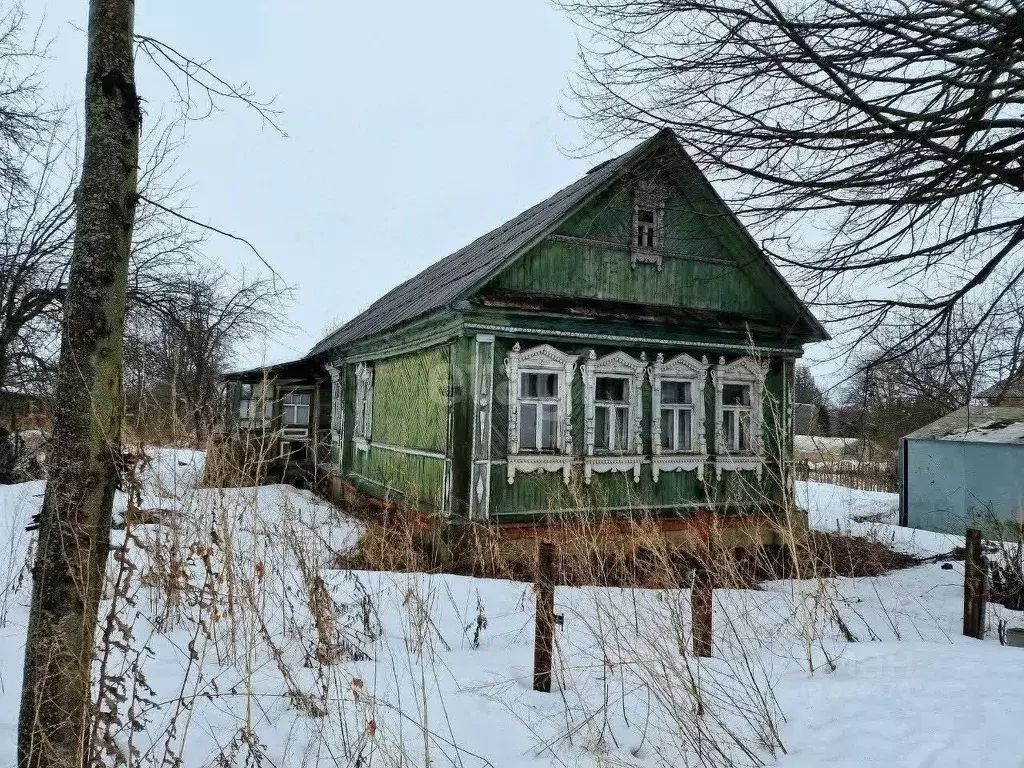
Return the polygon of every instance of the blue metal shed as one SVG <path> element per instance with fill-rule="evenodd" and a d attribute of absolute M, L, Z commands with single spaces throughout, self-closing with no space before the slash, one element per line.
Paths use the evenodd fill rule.
<path fill-rule="evenodd" d="M 994 537 L 997 525 L 1024 523 L 1024 407 L 982 407 L 969 406 L 960 409 L 902 438 L 900 458 L 900 524 L 913 528 L 962 535 L 967 527 L 981 528 Z"/>

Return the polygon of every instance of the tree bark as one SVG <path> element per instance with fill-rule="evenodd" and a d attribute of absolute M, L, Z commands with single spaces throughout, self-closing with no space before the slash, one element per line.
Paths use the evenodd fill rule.
<path fill-rule="evenodd" d="M 134 6 L 133 0 L 92 0 L 90 5 L 85 103 L 85 138 L 82 174 L 78 191 L 76 232 L 64 311 L 65 316 L 55 395 L 54 434 L 35 565 L 18 735 L 18 763 L 21 768 L 81 768 L 88 760 L 91 712 L 90 674 L 94 651 L 94 636 L 108 555 L 113 499 L 118 480 L 125 294 L 135 210 L 140 116 L 135 84 L 133 52 Z"/>

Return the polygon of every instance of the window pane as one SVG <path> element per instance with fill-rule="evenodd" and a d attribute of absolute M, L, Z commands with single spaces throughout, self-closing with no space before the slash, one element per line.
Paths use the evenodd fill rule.
<path fill-rule="evenodd" d="M 723 405 L 728 405 L 751 406 L 751 389 L 750 385 L 742 384 L 724 384 L 722 391 Z"/>
<path fill-rule="evenodd" d="M 628 408 L 618 408 L 615 410 L 616 422 L 616 428 L 614 444 L 614 450 L 625 451 L 628 446 Z"/>
<path fill-rule="evenodd" d="M 608 408 L 599 406 L 595 408 L 595 448 L 601 450 L 606 450 L 610 449 L 609 438 L 609 415 Z"/>
<path fill-rule="evenodd" d="M 689 382 L 663 381 L 661 391 L 661 402 L 665 404 L 692 404 L 692 384 Z"/>
<path fill-rule="evenodd" d="M 537 439 L 537 404 L 524 403 L 520 407 L 519 421 L 520 431 L 520 448 L 527 450 L 536 450 L 538 446 Z"/>
<path fill-rule="evenodd" d="M 240 395 L 243 400 L 247 400 L 251 399 L 252 395 L 252 384 L 240 384 L 241 391 Z"/>
<path fill-rule="evenodd" d="M 653 224 L 654 220 L 654 209 L 640 208 L 637 215 L 639 222 Z"/>
<path fill-rule="evenodd" d="M 644 228 L 642 224 L 639 224 L 637 230 L 637 245 L 642 247 L 644 243 Z"/>
<path fill-rule="evenodd" d="M 539 391 L 541 396 L 546 397 L 557 397 L 558 393 L 558 378 L 557 374 L 549 373 L 540 375 L 540 384 Z"/>
<path fill-rule="evenodd" d="M 671 451 L 676 450 L 674 438 L 675 430 L 675 411 L 671 409 L 661 409 L 661 424 L 660 428 L 661 436 L 661 444 L 663 449 Z"/>
<path fill-rule="evenodd" d="M 647 247 L 653 247 L 653 236 L 654 232 L 653 228 L 648 228 L 646 233 L 647 239 L 646 243 Z"/>
<path fill-rule="evenodd" d="M 542 418 L 541 427 L 541 449 L 546 450 L 553 450 L 557 449 L 557 437 L 558 415 L 557 406 L 553 405 L 543 405 L 541 413 Z"/>
<path fill-rule="evenodd" d="M 600 377 L 596 378 L 595 399 L 602 402 L 613 402 L 624 403 L 628 402 L 628 392 L 625 379 L 608 377 Z"/>
<path fill-rule="evenodd" d="M 521 380 L 521 397 L 534 398 L 538 397 L 539 387 L 539 375 L 534 373 L 523 373 Z"/>
<path fill-rule="evenodd" d="M 738 414 L 740 427 L 739 434 L 738 449 L 741 451 L 750 451 L 750 413 L 745 411 Z"/>
<path fill-rule="evenodd" d="M 689 410 L 678 410 L 679 427 L 677 449 L 683 451 L 688 451 L 692 450 L 692 412 Z"/>
<path fill-rule="evenodd" d="M 723 426 L 722 424 L 724 442 L 727 450 L 735 450 L 734 446 L 736 437 L 735 419 L 736 415 L 734 411 L 727 411 L 723 413 Z"/>

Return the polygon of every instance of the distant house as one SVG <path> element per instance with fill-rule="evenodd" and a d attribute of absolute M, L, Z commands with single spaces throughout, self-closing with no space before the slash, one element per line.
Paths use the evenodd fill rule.
<path fill-rule="evenodd" d="M 320 342 L 300 361 L 229 376 L 230 420 L 239 429 L 280 432 L 280 456 L 302 454 L 315 463 L 332 493 L 469 519 L 522 527 L 593 509 L 622 516 L 643 510 L 661 515 L 670 529 L 709 512 L 729 514 L 753 536 L 764 536 L 758 515 L 782 497 L 780 464 L 790 460 L 795 362 L 806 344 L 828 336 L 667 130 L 662 131 L 403 283 Z"/>
<path fill-rule="evenodd" d="M 994 521 L 1024 523 L 1024 407 L 964 407 L 908 435 L 902 440 L 900 510 L 901 524 L 914 528 L 962 535 L 967 527 L 980 527 L 989 531 Z"/>
<path fill-rule="evenodd" d="M 997 383 L 978 393 L 977 398 L 984 401 L 988 406 L 1001 406 L 1024 407 L 1024 377 L 1015 381 L 1009 382 L 1005 380 Z"/>

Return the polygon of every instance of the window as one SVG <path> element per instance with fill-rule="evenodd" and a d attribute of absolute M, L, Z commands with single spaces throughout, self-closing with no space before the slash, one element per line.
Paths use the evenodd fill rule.
<path fill-rule="evenodd" d="M 662 256 L 660 251 L 663 247 L 664 192 L 648 184 L 640 184 L 633 193 L 633 220 L 632 235 L 630 243 L 631 263 L 634 268 L 639 263 L 653 263 L 660 270 L 662 266 Z"/>
<path fill-rule="evenodd" d="M 592 349 L 583 368 L 586 426 L 585 439 L 584 481 L 590 483 L 593 472 L 632 471 L 635 481 L 639 482 L 640 468 L 643 461 L 640 429 L 642 412 L 641 389 L 647 366 L 645 357 L 635 358 L 618 350 L 599 359 Z"/>
<path fill-rule="evenodd" d="M 663 381 L 661 385 L 660 422 L 662 450 L 672 452 L 690 452 L 693 448 L 693 384 L 688 381 Z"/>
<path fill-rule="evenodd" d="M 256 412 L 253 401 L 253 388 L 252 384 L 239 384 L 239 398 L 238 415 L 239 421 L 247 422 L 255 418 Z"/>
<path fill-rule="evenodd" d="M 507 481 L 513 484 L 516 472 L 562 472 L 565 483 L 569 482 L 572 465 L 572 443 L 570 417 L 570 397 L 572 377 L 575 370 L 576 355 L 565 353 L 549 345 L 540 345 L 524 351 L 517 342 L 504 361 L 509 391 Z"/>
<path fill-rule="evenodd" d="M 261 384 L 244 383 L 239 385 L 239 395 L 238 418 L 240 422 L 250 427 L 253 423 L 271 419 L 273 415 L 273 402 L 265 398 L 266 388 Z"/>
<path fill-rule="evenodd" d="M 284 396 L 282 404 L 282 412 L 285 426 L 308 426 L 310 414 L 311 394 L 307 393 L 290 392 Z"/>
<path fill-rule="evenodd" d="M 524 451 L 557 451 L 559 444 L 558 436 L 559 428 L 559 377 L 558 373 L 523 372 L 520 379 L 519 416 L 519 450 Z"/>
<path fill-rule="evenodd" d="M 715 441 L 716 473 L 720 479 L 723 470 L 736 471 L 754 471 L 760 480 L 764 465 L 762 432 L 763 428 L 762 405 L 765 378 L 768 370 L 768 363 L 760 363 L 749 357 L 742 357 L 727 365 L 723 357 L 713 371 L 716 393 L 716 437 Z"/>
<path fill-rule="evenodd" d="M 368 450 L 372 431 L 373 385 L 373 368 L 361 362 L 356 369 L 355 423 L 354 428 L 354 439 L 361 450 Z"/>
<path fill-rule="evenodd" d="M 655 209 L 648 207 L 644 207 L 638 206 L 636 212 L 637 227 L 636 232 L 636 247 L 651 249 L 655 248 Z"/>
<path fill-rule="evenodd" d="M 598 376 L 595 385 L 595 450 L 610 452 L 624 452 L 629 447 L 629 430 L 630 398 L 626 378 Z"/>
<path fill-rule="evenodd" d="M 751 449 L 752 385 L 748 384 L 727 384 L 722 385 L 722 421 L 721 426 L 725 451 L 733 453 L 748 453 Z"/>
<path fill-rule="evenodd" d="M 703 479 L 705 466 L 708 458 L 705 436 L 705 387 L 709 365 L 707 358 L 697 359 L 683 352 L 667 361 L 660 352 L 650 370 L 652 407 L 651 424 L 652 456 L 652 479 L 657 482 L 662 471 L 695 471 L 699 479 Z"/>

